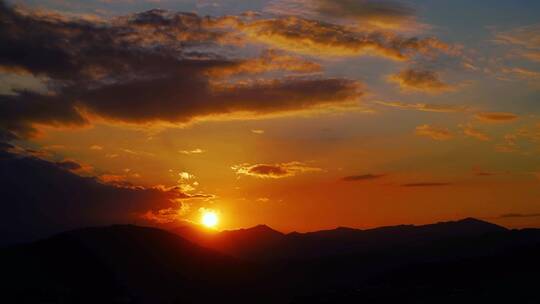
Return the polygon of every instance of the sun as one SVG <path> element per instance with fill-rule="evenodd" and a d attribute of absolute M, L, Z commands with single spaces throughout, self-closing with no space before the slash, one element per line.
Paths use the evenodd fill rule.
<path fill-rule="evenodd" d="M 219 219 L 217 213 L 213 211 L 205 211 L 202 216 L 202 224 L 207 227 L 211 228 L 215 227 L 218 223 Z"/>

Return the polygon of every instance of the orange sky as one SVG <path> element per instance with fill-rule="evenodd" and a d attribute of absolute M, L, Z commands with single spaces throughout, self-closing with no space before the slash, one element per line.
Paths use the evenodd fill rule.
<path fill-rule="evenodd" d="M 514 24 L 491 12 L 469 21 L 475 29 L 470 31 L 447 16 L 446 6 L 413 1 L 403 10 L 393 2 L 384 3 L 386 10 L 347 6 L 352 2 L 308 1 L 303 2 L 282 0 L 248 4 L 223 3 L 221 8 L 163 3 L 162 8 L 171 10 L 140 13 L 151 4 L 139 3 L 136 11 L 117 5 L 102 8 L 97 2 L 68 8 L 46 1 L 40 6 L 22 1 L 25 6 L 4 8 L 2 14 L 13 19 L 13 41 L 30 41 L 36 38 L 17 30 L 17 23 L 26 18 L 36 25 L 38 37 L 48 37 L 50 49 L 33 51 L 62 57 L 54 52 L 69 50 L 78 57 L 45 64 L 42 59 L 23 60 L 15 56 L 0 62 L 3 132 L 14 135 L 12 153 L 28 154 L 53 162 L 69 160 L 82 165 L 72 171 L 78 175 L 95 177 L 102 183 L 116 187 L 174 188 L 179 197 L 159 207 L 140 210 L 131 218 L 153 224 L 177 224 L 200 221 L 201 210 L 212 209 L 220 215 L 219 230 L 265 224 L 283 231 L 303 231 L 345 226 L 364 228 L 405 223 L 417 224 L 475 216 L 510 227 L 540 226 L 540 119 L 537 102 L 540 96 L 539 19 L 522 6 L 503 8 L 510 13 L 524 16 Z M 93 27 L 81 44 L 77 39 L 86 29 L 75 26 L 82 17 Z M 463 9 L 464 4 L 457 1 L 452 9 Z M 259 13 L 240 14 L 239 9 Z M 199 15 L 175 13 L 185 10 Z M 121 28 L 130 35 L 119 34 Z"/>

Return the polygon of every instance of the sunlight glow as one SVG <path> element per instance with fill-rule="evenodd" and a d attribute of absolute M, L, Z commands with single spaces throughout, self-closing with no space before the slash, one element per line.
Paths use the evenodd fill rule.
<path fill-rule="evenodd" d="M 202 224 L 207 227 L 211 228 L 215 227 L 218 223 L 219 219 L 215 211 L 205 211 L 202 216 Z"/>

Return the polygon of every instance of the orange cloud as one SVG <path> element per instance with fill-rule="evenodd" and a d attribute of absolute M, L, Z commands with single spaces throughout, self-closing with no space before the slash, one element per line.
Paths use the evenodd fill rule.
<path fill-rule="evenodd" d="M 263 52 L 262 56 L 257 58 L 244 60 L 227 65 L 212 68 L 208 71 L 208 75 L 212 77 L 219 78 L 242 74 L 258 74 L 273 71 L 286 71 L 302 73 L 309 73 L 318 72 L 322 69 L 319 64 L 306 60 L 300 57 L 289 55 L 273 50 L 267 50 Z"/>
<path fill-rule="evenodd" d="M 445 141 L 453 138 L 455 136 L 447 129 L 445 129 L 432 126 L 426 124 L 424 125 L 418 126 L 415 131 L 416 135 L 429 137 L 435 140 L 440 141 Z"/>
<path fill-rule="evenodd" d="M 439 93 L 456 90 L 456 87 L 445 83 L 440 80 L 438 73 L 432 71 L 424 70 L 406 69 L 396 74 L 388 76 L 388 80 L 396 83 L 404 90 L 428 92 L 429 93 Z"/>
<path fill-rule="evenodd" d="M 513 113 L 505 112 L 483 112 L 475 115 L 476 119 L 477 119 L 483 122 L 498 123 L 502 123 L 509 122 L 517 120 L 519 116 Z"/>
<path fill-rule="evenodd" d="M 375 103 L 385 106 L 403 109 L 415 110 L 427 112 L 452 113 L 465 112 L 468 108 L 464 106 L 447 105 L 439 104 L 414 103 L 392 102 L 376 101 Z"/>
<path fill-rule="evenodd" d="M 359 28 L 372 30 L 381 29 L 389 29 L 399 31 L 412 31 L 426 28 L 427 26 L 418 22 L 413 8 L 400 2 L 392 1 L 358 0 L 277 0 L 270 3 L 265 10 L 275 14 L 303 16 L 303 17 L 329 20 L 342 23 L 354 24 Z"/>
<path fill-rule="evenodd" d="M 490 141 L 491 139 L 488 135 L 481 131 L 477 129 L 470 125 L 466 125 L 461 128 L 463 128 L 463 132 L 466 136 L 474 138 L 481 141 Z"/>
<path fill-rule="evenodd" d="M 364 26 L 371 26 L 375 28 L 403 29 L 404 28 L 417 27 L 413 9 L 399 2 L 385 1 L 374 1 L 366 0 L 362 1 L 346 0 L 316 0 L 317 6 L 317 10 L 320 14 L 336 18 L 347 18 L 355 21 Z"/>
<path fill-rule="evenodd" d="M 532 49 L 540 49 L 540 23 L 519 27 L 506 31 L 496 33 L 495 37 L 496 37 L 495 41 L 500 43 L 524 46 L 524 47 Z"/>
<path fill-rule="evenodd" d="M 239 22 L 237 27 L 246 34 L 249 39 L 282 49 L 302 54 L 320 56 L 348 56 L 371 55 L 380 56 L 396 60 L 407 60 L 415 54 L 433 55 L 439 52 L 449 53 L 454 51 L 452 47 L 435 38 L 404 38 L 389 32 L 359 32 L 343 26 L 297 17 L 290 16 L 274 19 L 264 19 L 245 23 Z"/>
<path fill-rule="evenodd" d="M 322 169 L 316 167 L 312 167 L 300 162 L 293 162 L 284 163 L 276 164 L 257 164 L 253 165 L 247 164 L 236 165 L 231 167 L 237 174 L 242 175 L 251 176 L 261 178 L 274 178 L 274 179 L 294 176 L 301 173 L 322 171 Z"/>
<path fill-rule="evenodd" d="M 200 154 L 205 152 L 206 151 L 199 148 L 194 148 L 196 149 L 188 150 L 180 150 L 179 153 L 186 155 L 196 154 Z"/>
<path fill-rule="evenodd" d="M 521 48 L 520 49 L 511 51 L 515 54 L 532 61 L 540 62 L 540 23 L 519 27 L 506 31 L 495 33 L 495 42 Z M 538 72 L 535 76 L 538 77 Z"/>

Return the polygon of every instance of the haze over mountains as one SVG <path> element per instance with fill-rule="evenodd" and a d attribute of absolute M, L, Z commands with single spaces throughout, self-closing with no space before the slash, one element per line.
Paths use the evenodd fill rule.
<path fill-rule="evenodd" d="M 2 286 L 2 295 L 12 303 L 211 303 L 222 301 L 229 303 L 341 303 L 345 302 L 380 303 L 538 303 L 540 296 L 534 293 L 535 277 L 540 269 L 537 257 L 540 252 L 540 229 L 512 230 L 468 217 L 464 220 L 420 226 L 405 225 L 364 230 L 345 228 L 305 233 L 284 234 L 262 225 L 247 229 L 211 233 L 191 228 L 176 229 L 174 233 L 154 228 L 124 225 L 80 229 L 63 233 L 44 240 L 3 249 L 0 254 L 0 265 L 7 280 Z"/>

